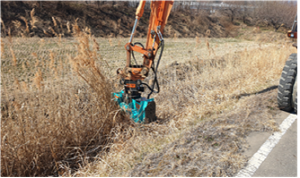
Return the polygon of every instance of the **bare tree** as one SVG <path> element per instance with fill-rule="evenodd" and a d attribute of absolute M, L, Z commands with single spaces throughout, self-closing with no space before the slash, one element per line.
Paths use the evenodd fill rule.
<path fill-rule="evenodd" d="M 103 5 L 105 1 L 102 1 L 98 0 L 96 1 L 95 1 L 97 5 L 98 10 L 102 4 Z"/>
<path fill-rule="evenodd" d="M 274 29 L 274 31 L 277 31 L 281 26 L 290 27 L 297 12 L 297 7 L 295 4 L 287 2 L 281 1 L 261 1 L 263 2 L 259 2 L 259 6 L 257 10 L 257 15 L 259 19 L 267 21 L 269 25 L 271 25 Z"/>
<path fill-rule="evenodd" d="M 98 10 L 100 7 L 100 1 L 96 1 L 97 5 Z"/>
<path fill-rule="evenodd" d="M 42 2 L 44 1 L 36 1 L 36 7 L 38 8 L 42 8 Z"/>
<path fill-rule="evenodd" d="M 240 14 L 241 10 L 241 2 L 239 1 L 227 1 L 224 3 L 224 7 L 222 11 L 225 15 L 229 17 L 231 23 L 232 22 L 233 22 L 238 15 Z"/>
<path fill-rule="evenodd" d="M 60 10 L 63 9 L 64 5 L 64 2 L 60 1 L 57 1 L 56 8 L 56 10 Z"/>
<path fill-rule="evenodd" d="M 240 11 L 239 15 L 241 19 L 243 22 L 243 23 L 247 23 L 246 22 L 247 17 L 249 17 L 251 12 L 251 7 L 249 1 L 243 1 L 242 3 L 241 1 L 240 8 L 241 8 Z"/>

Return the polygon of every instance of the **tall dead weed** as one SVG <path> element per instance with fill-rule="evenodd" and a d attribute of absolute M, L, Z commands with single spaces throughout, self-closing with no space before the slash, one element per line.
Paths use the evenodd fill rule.
<path fill-rule="evenodd" d="M 89 36 L 83 33 L 77 34 L 77 50 L 75 54 L 70 54 L 70 61 L 76 76 L 70 76 L 72 80 L 61 80 L 64 76 L 54 77 L 63 73 L 64 67 L 59 67 L 59 64 L 63 65 L 61 60 L 50 51 L 48 60 L 40 60 L 41 56 L 34 55 L 38 63 L 30 70 L 35 70 L 36 74 L 32 78 L 32 82 L 21 81 L 22 86 L 16 77 L 13 88 L 8 87 L 7 72 L 2 80 L 1 127 L 1 176 L 35 176 L 62 175 L 82 166 L 94 159 L 95 154 L 108 149 L 107 145 L 116 142 L 115 136 L 120 132 L 130 128 L 131 122 L 111 99 L 112 85 L 103 73 L 106 64 L 99 60 L 97 52 L 99 48 L 96 43 L 93 44 L 94 48 L 89 49 Z M 18 68 L 18 63 L 12 47 L 11 49 L 13 69 L 8 71 L 12 74 L 18 76 L 17 70 L 23 70 Z M 49 68 L 49 72 L 53 71 L 52 79 L 44 80 L 46 69 L 40 64 L 44 61 Z"/>

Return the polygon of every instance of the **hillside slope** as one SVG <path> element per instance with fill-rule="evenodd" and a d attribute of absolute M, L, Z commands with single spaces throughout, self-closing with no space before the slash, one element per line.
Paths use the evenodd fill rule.
<path fill-rule="evenodd" d="M 80 29 L 84 29 L 97 37 L 129 37 L 134 22 L 135 8 L 129 6 L 124 3 L 124 6 L 120 6 L 120 4 L 114 5 L 105 4 L 100 6 L 89 4 L 73 2 L 54 2 L 46 1 L 39 4 L 33 1 L 29 2 L 19 1 L 12 1 L 10 2 L 1 2 L 1 16 L 2 22 L 1 35 L 11 33 L 12 36 L 27 36 L 50 37 L 62 35 L 63 36 L 71 36 L 73 29 L 72 27 L 77 24 Z M 167 37 L 173 36 L 180 37 L 193 37 L 205 35 L 209 30 L 209 37 L 226 37 L 231 35 L 228 29 L 228 24 L 219 18 L 210 16 L 204 13 L 200 14 L 186 10 L 186 11 L 173 10 L 170 15 L 164 34 Z M 143 37 L 147 34 L 148 22 L 150 11 L 149 9 L 145 9 L 144 15 L 141 19 L 137 28 L 137 36 Z"/>

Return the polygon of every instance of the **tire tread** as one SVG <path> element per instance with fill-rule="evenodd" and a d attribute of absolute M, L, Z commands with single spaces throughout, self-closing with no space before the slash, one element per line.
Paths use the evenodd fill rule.
<path fill-rule="evenodd" d="M 278 102 L 278 106 L 281 110 L 288 111 L 288 112 L 293 110 L 294 109 L 293 105 L 295 104 L 291 102 L 294 102 L 292 97 L 295 80 L 295 79 L 297 75 L 297 53 L 294 53 L 290 55 L 283 69 L 278 87 L 278 94 L 277 98 Z"/>

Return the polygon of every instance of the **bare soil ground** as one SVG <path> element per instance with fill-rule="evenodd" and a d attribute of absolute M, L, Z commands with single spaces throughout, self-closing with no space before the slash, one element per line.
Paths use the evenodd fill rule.
<path fill-rule="evenodd" d="M 277 131 L 277 125 L 274 120 L 274 116 L 278 113 L 277 102 L 277 90 L 273 88 L 269 91 L 259 94 L 255 94 L 245 97 L 240 98 L 232 110 L 213 117 L 207 121 L 202 122 L 194 126 L 189 130 L 181 134 L 178 139 L 168 144 L 161 150 L 157 152 L 143 155 L 141 159 L 142 161 L 136 165 L 127 176 L 157 177 L 164 176 L 171 177 L 175 176 L 192 177 L 222 177 L 226 176 L 233 177 L 245 164 L 249 158 L 240 155 L 247 149 L 248 143 L 244 140 L 248 134 L 253 131 L 259 132 L 270 131 Z"/>

